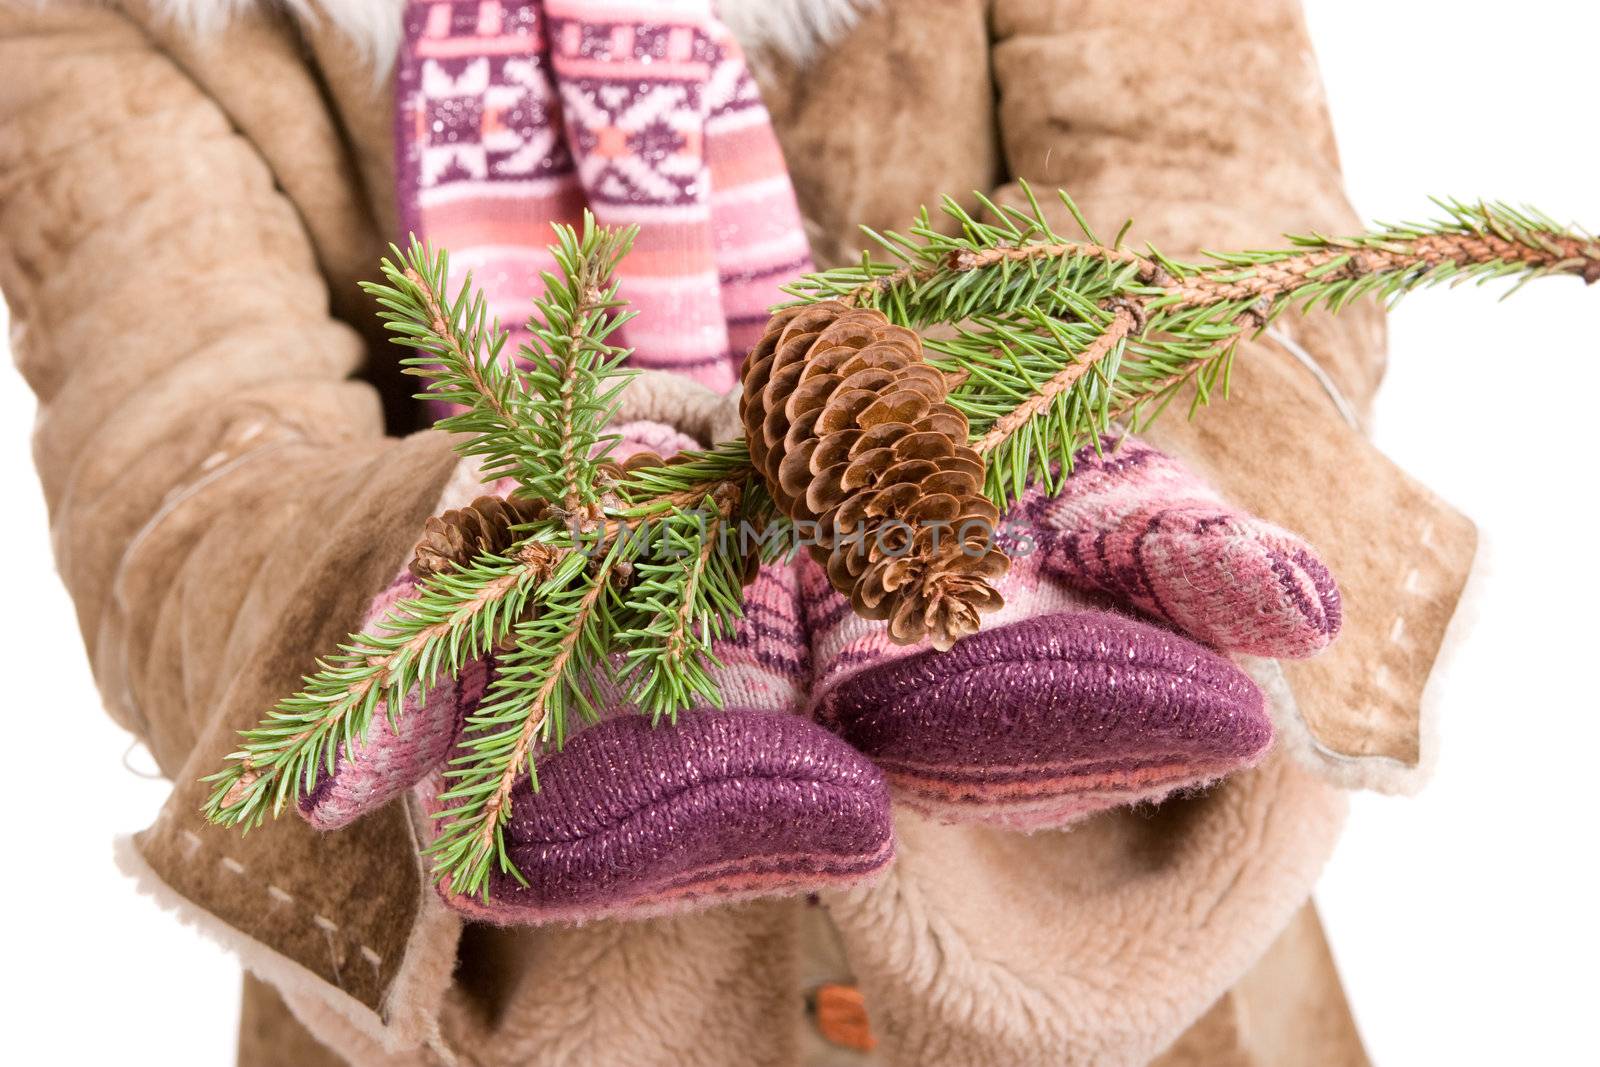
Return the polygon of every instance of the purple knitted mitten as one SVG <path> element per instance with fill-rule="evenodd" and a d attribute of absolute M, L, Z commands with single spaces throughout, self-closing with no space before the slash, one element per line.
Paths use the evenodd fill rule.
<path fill-rule="evenodd" d="M 726 706 L 686 711 L 675 726 L 654 728 L 621 702 L 567 739 L 563 750 L 540 755 L 537 793 L 526 777 L 517 786 L 506 831 L 506 849 L 527 884 L 505 873 L 493 877 L 489 902 L 440 891 L 451 907 L 490 922 L 580 921 L 605 915 L 642 915 L 749 896 L 803 893 L 868 877 L 885 867 L 893 855 L 888 788 L 877 767 L 843 741 L 797 713 L 810 667 L 799 617 L 797 585 L 792 568 L 766 567 L 745 591 L 745 617 L 736 636 L 714 647 L 721 668 L 714 672 Z M 301 813 L 318 829 L 340 827 L 412 787 L 428 816 L 436 816 L 443 769 L 492 676 L 492 662 L 478 662 L 421 701 L 411 700 L 393 731 L 380 711 L 370 736 L 301 802 Z M 653 423 L 622 427 L 627 445 L 618 458 L 645 447 L 670 455 L 689 440 Z M 415 587 L 405 574 L 372 604 L 369 626 Z"/>
<path fill-rule="evenodd" d="M 1173 458 L 1129 440 L 1100 458 L 1087 450 L 1062 494 L 1053 499 L 1032 492 L 1009 517 L 1038 547 L 1017 559 L 999 587 L 1007 602 L 980 633 L 962 640 L 949 652 L 893 646 L 878 625 L 857 619 L 814 564 L 802 570 L 804 601 L 816 668 L 811 707 L 816 718 L 874 759 L 905 802 L 951 821 L 981 821 L 1021 828 L 1057 826 L 1106 807 L 1160 798 L 1176 790 L 1196 787 L 1257 761 L 1271 744 L 1272 730 L 1262 694 L 1246 675 L 1216 651 L 1285 656 L 1308 656 L 1330 642 L 1338 630 L 1338 595 L 1328 572 L 1299 538 L 1228 506 Z M 1119 601 L 1165 625 L 1107 611 Z"/>
<path fill-rule="evenodd" d="M 684 712 L 673 727 L 653 727 L 640 715 L 619 715 L 587 729 L 539 768 L 540 791 L 517 790 L 506 832 L 508 853 L 527 884 L 501 872 L 493 876 L 488 904 L 474 897 L 448 898 L 458 911 L 494 923 L 576 922 L 607 915 L 645 916 L 690 906 L 767 895 L 790 895 L 852 883 L 883 868 L 893 856 L 887 786 L 870 760 L 790 711 L 733 710 Z M 417 791 L 431 814 L 444 779 L 437 774 Z"/>

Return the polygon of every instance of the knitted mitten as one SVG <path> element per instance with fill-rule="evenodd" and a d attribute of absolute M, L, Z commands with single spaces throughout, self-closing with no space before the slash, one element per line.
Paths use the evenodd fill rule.
<path fill-rule="evenodd" d="M 1333 640 L 1339 625 L 1338 590 L 1303 540 L 1227 505 L 1177 461 L 1131 439 L 1099 455 L 1086 449 L 1059 497 L 1030 493 L 1011 514 L 1002 538 L 1035 543 L 999 584 L 1007 605 L 948 652 L 894 646 L 878 624 L 857 619 L 814 564 L 802 570 L 803 599 L 816 668 L 811 707 L 818 720 L 874 759 L 906 802 L 950 820 L 978 820 L 1025 828 L 1058 825 L 1107 807 L 1157 798 L 1253 764 L 1268 748 L 1273 734 L 1262 694 L 1246 675 L 1216 651 L 1287 657 L 1309 656 Z M 1157 621 L 1110 613 L 1119 603 Z"/>
<path fill-rule="evenodd" d="M 860 879 L 883 868 L 892 856 L 888 790 L 879 770 L 844 742 L 796 713 L 809 667 L 792 568 L 766 567 L 745 591 L 745 618 L 736 635 L 713 649 L 721 666 L 714 673 L 725 707 L 685 711 L 675 726 L 654 728 L 621 700 L 613 701 L 598 723 L 583 726 L 557 751 L 539 757 L 537 793 L 526 776 L 517 787 L 505 831 L 506 851 L 525 881 L 497 873 L 487 902 L 440 891 L 456 909 L 493 922 L 575 921 L 610 914 L 649 914 L 694 903 L 757 895 L 799 893 Z M 433 817 L 445 782 L 442 772 L 493 676 L 492 655 L 408 705 L 392 730 L 380 708 L 371 733 L 303 798 L 300 811 L 317 828 L 343 826 L 413 786 L 424 810 Z M 693 443 L 665 426 L 630 423 L 617 459 L 644 448 L 667 454 Z M 407 573 L 372 603 L 369 626 L 416 587 Z"/>
<path fill-rule="evenodd" d="M 1322 650 L 1337 636 L 1341 621 L 1340 598 L 1333 577 L 1302 538 L 1232 507 L 1178 460 L 1132 438 L 1080 452 L 1064 492 L 1053 499 L 1037 493 L 1024 500 L 1021 516 L 1034 531 L 1049 567 L 1074 586 L 1111 596 L 1218 649 L 1263 657 L 1306 658 Z"/>

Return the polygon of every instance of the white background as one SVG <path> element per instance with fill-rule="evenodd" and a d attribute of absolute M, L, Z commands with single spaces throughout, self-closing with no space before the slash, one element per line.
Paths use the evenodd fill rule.
<path fill-rule="evenodd" d="M 1347 832 L 1317 894 L 1364 1034 L 1378 1065 L 1596 1062 L 1592 1033 L 1600 927 L 1596 921 L 1590 780 L 1600 739 L 1592 613 L 1600 595 L 1595 569 L 1595 397 L 1600 395 L 1600 291 L 1564 280 L 1535 284 L 1502 305 L 1491 292 L 1463 291 L 1412 296 L 1392 318 L 1391 371 L 1377 411 L 1376 440 L 1393 458 L 1479 522 L 1492 572 L 1482 586 L 1481 619 L 1448 674 L 1442 713 L 1444 748 L 1436 779 L 1419 799 L 1356 798 Z M 4 500 L 8 759 L 3 794 L 10 838 L 5 857 L 7 1041 L 15 1062 L 75 1062 L 113 1056 L 125 1064 L 211 1065 L 232 1062 L 238 971 L 229 958 L 136 894 L 111 863 L 111 837 L 147 826 L 167 788 L 123 769 L 127 738 L 101 714 L 69 603 L 51 569 L 45 516 L 27 452 L 33 400 L 10 368 L 0 372 L 0 480 Z M 1307 5 L 1355 204 L 1362 216 L 1389 219 L 1427 214 L 1426 193 L 1527 199 L 1554 215 L 1600 227 L 1600 151 L 1595 136 L 1597 8 L 1554 0 L 1500 3 L 1313 0 Z"/>

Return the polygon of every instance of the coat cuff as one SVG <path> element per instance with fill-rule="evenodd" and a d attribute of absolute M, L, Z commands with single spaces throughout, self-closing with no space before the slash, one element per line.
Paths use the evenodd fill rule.
<path fill-rule="evenodd" d="M 174 790 L 153 826 L 118 845 L 120 863 L 155 899 L 238 954 L 246 968 L 280 988 L 293 1003 L 322 1003 L 388 1051 L 412 1048 L 434 1039 L 440 1005 L 453 970 L 460 924 L 435 893 L 414 825 L 403 805 L 388 805 L 338 832 L 317 832 L 290 811 L 247 832 L 209 824 L 201 813 L 212 786 L 202 778 L 220 769 L 238 744 L 238 733 L 298 686 L 319 651 L 359 626 L 374 591 L 393 579 L 458 466 L 443 435 L 430 433 L 385 443 L 373 455 L 332 452 L 300 490 L 317 501 L 316 520 L 301 524 L 279 549 L 295 566 L 277 568 L 278 589 L 236 633 L 257 635 L 230 652 L 226 682 L 197 741 L 174 776 Z"/>
<path fill-rule="evenodd" d="M 1432 748 L 1430 679 L 1449 635 L 1458 635 L 1469 622 L 1453 623 L 1476 554 L 1477 532 L 1471 521 L 1401 470 L 1342 416 L 1314 375 L 1282 351 L 1252 343 L 1242 348 L 1233 374 L 1232 395 L 1190 423 L 1169 415 L 1145 436 L 1189 461 L 1232 501 L 1307 538 L 1339 581 L 1344 614 L 1341 636 L 1328 650 L 1308 660 L 1250 663 L 1250 669 L 1283 709 L 1279 727 L 1292 753 L 1341 787 L 1412 793 L 1427 778 Z"/>
<path fill-rule="evenodd" d="M 250 973 L 276 987 L 298 1015 L 309 1015 L 326 1026 L 330 1016 L 388 1054 L 437 1044 L 439 1015 L 454 969 L 462 922 L 434 893 L 415 848 L 365 875 L 391 887 L 414 885 L 415 893 L 399 893 L 389 907 L 340 922 L 346 912 L 311 893 L 302 897 L 286 888 L 283 872 L 253 868 L 242 856 L 252 852 L 210 829 L 181 828 L 171 810 L 164 810 L 152 826 L 140 834 L 118 838 L 115 845 L 117 866 L 160 906 L 234 954 Z M 283 853 L 263 840 L 257 843 L 275 864 Z M 319 837 L 309 827 L 294 823 L 298 836 Z M 353 876 L 351 856 L 335 861 Z"/>

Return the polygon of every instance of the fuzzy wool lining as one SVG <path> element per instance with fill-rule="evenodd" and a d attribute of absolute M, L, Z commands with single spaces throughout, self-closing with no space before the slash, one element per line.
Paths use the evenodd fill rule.
<path fill-rule="evenodd" d="M 879 0 L 714 0 L 718 13 L 748 53 L 768 51 L 801 65 L 819 49 L 839 39 L 854 26 L 861 15 L 876 5 Z"/>
<path fill-rule="evenodd" d="M 386 75 L 396 56 L 403 28 L 401 13 L 406 0 L 216 0 L 153 0 L 152 7 L 198 38 L 218 33 L 243 12 L 257 6 L 276 6 L 288 11 L 295 19 L 308 26 L 320 26 L 324 19 L 355 44 L 360 53 L 372 63 L 378 76 Z"/>
<path fill-rule="evenodd" d="M 306 25 L 317 26 L 325 19 L 356 45 L 380 76 L 386 74 L 395 59 L 402 27 L 400 13 L 406 0 L 153 0 L 156 9 L 196 36 L 218 32 L 241 12 L 259 4 L 277 4 Z M 718 0 L 717 12 L 748 53 L 769 53 L 796 63 L 804 63 L 817 49 L 833 42 L 854 26 L 861 13 L 879 0 Z"/>

